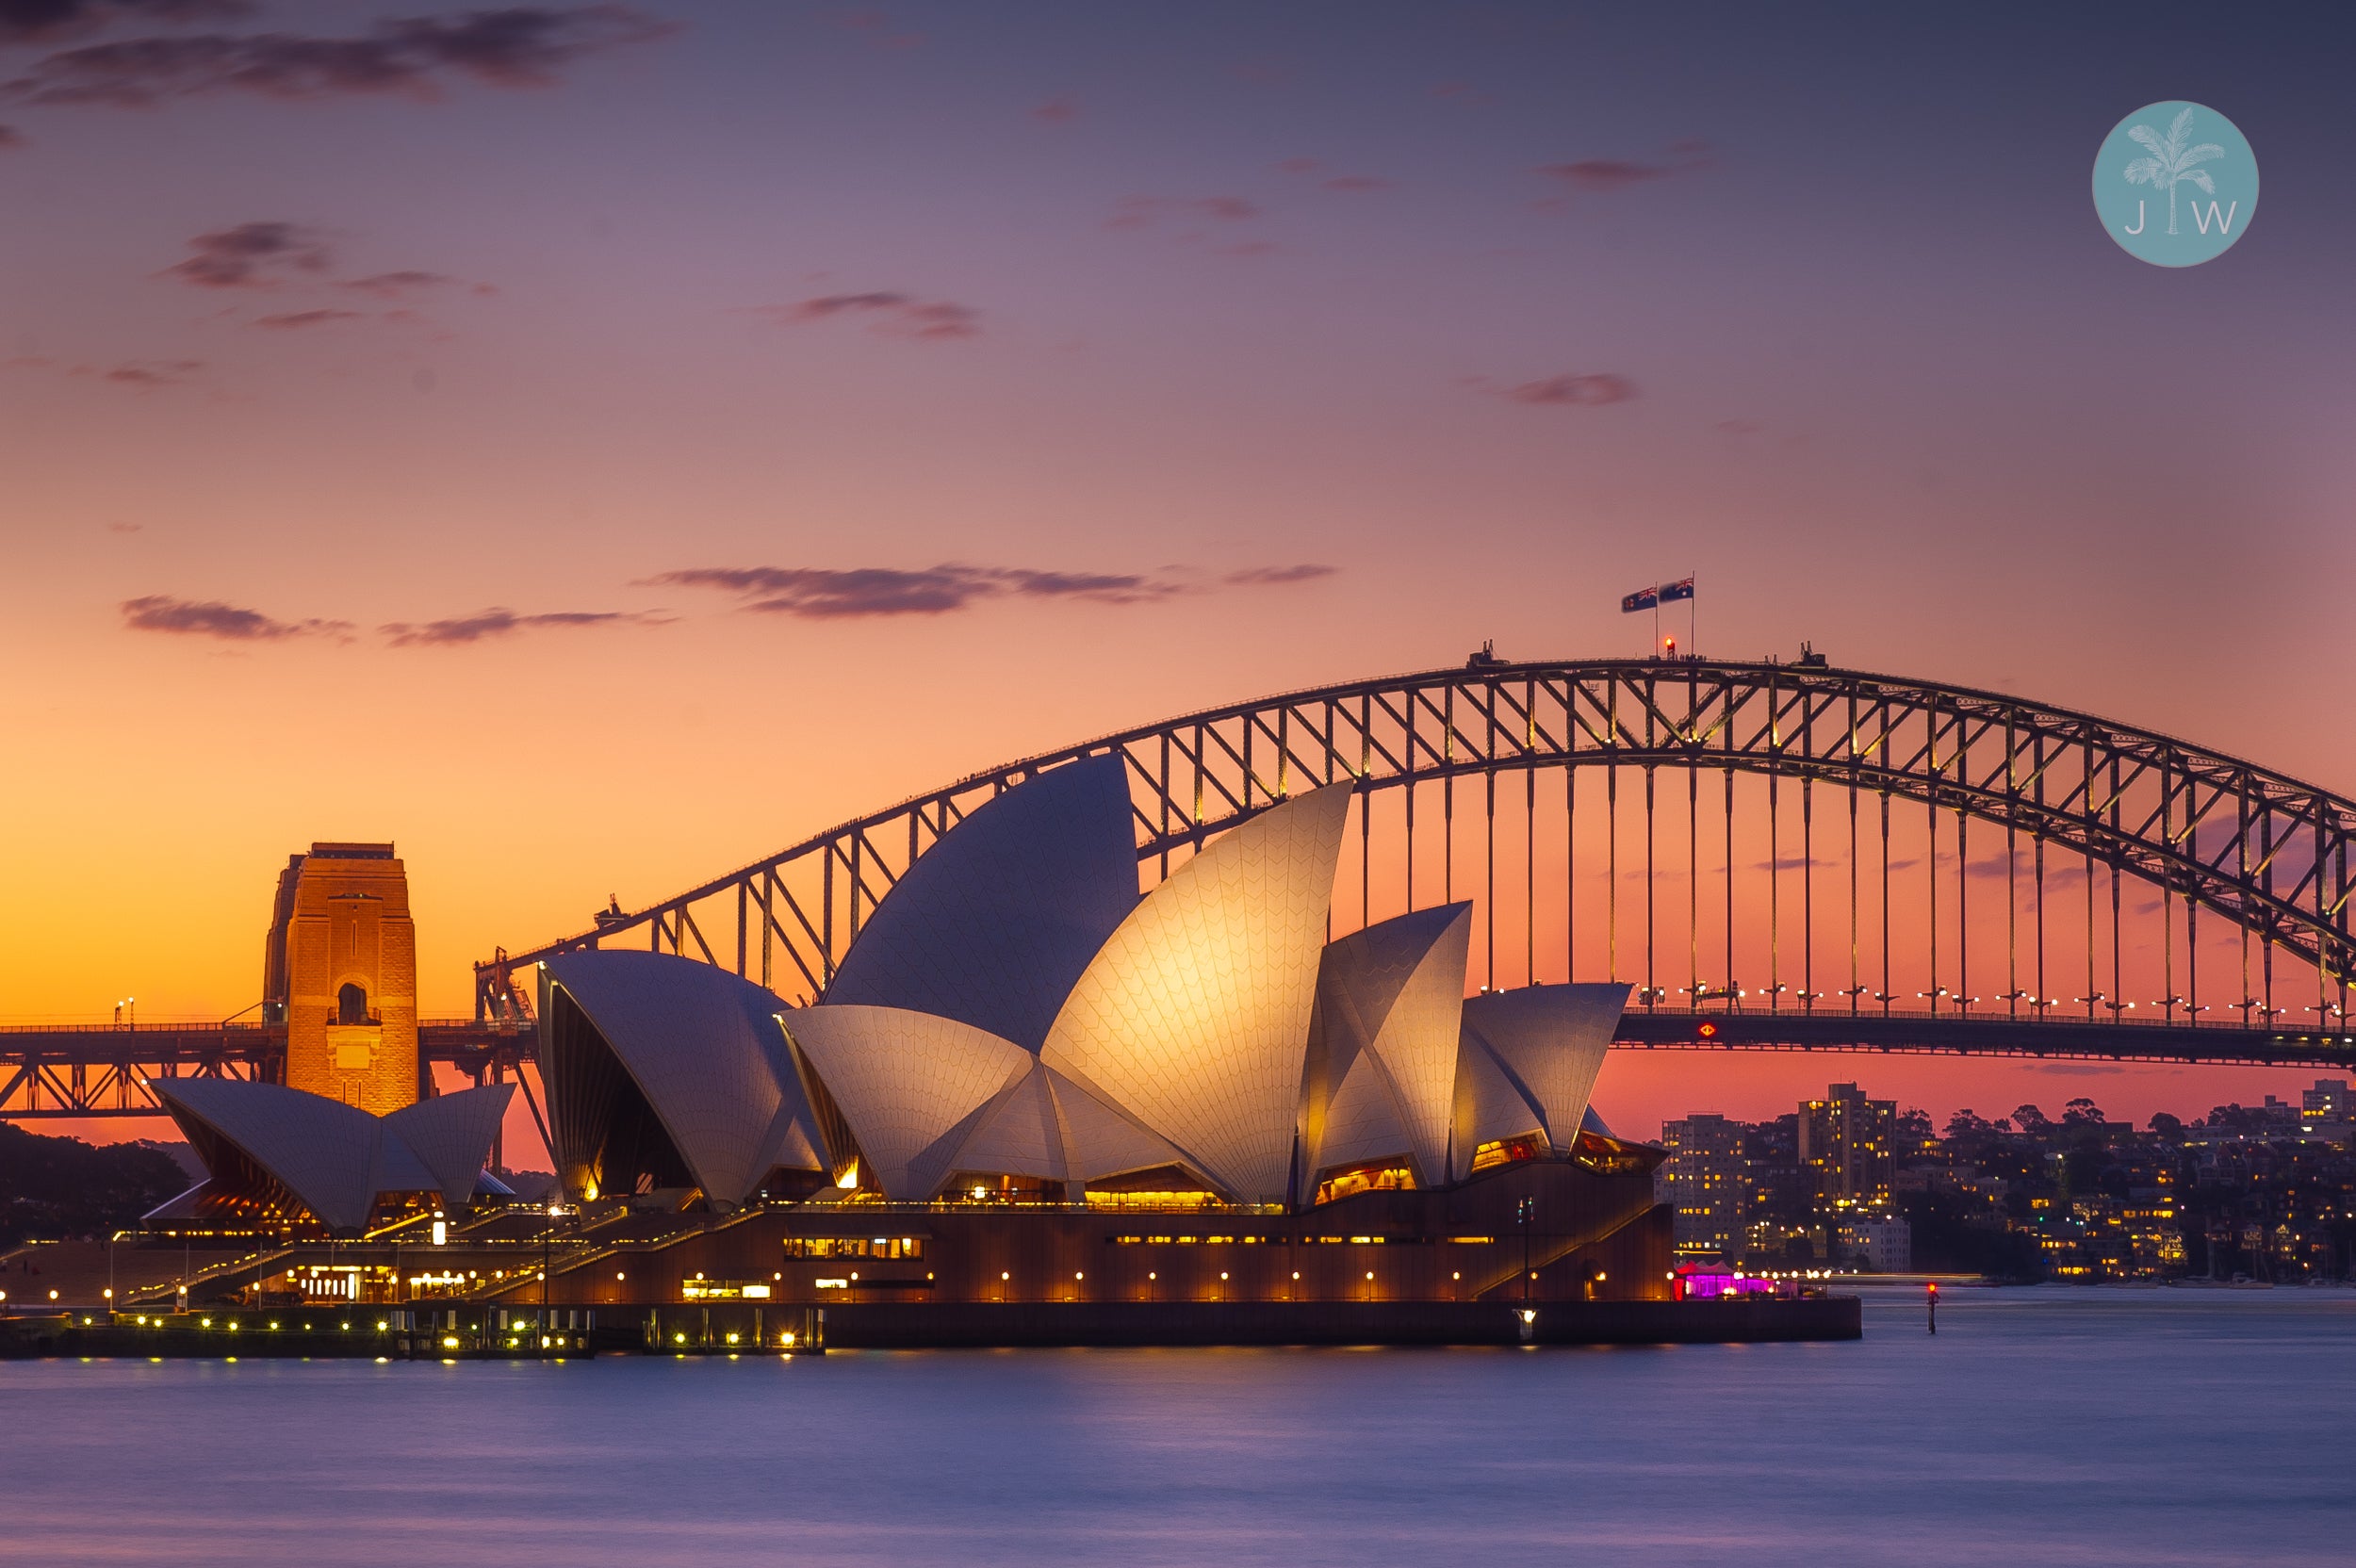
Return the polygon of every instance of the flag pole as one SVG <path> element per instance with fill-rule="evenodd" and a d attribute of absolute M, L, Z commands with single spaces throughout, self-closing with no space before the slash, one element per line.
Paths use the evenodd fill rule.
<path fill-rule="evenodd" d="M 1689 572 L 1689 653 L 1698 657 L 1697 610 L 1697 575 Z"/>

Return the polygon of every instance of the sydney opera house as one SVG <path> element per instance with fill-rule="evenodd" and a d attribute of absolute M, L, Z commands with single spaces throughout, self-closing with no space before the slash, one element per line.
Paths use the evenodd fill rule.
<path fill-rule="evenodd" d="M 1123 761 L 1106 754 L 1055 767 L 1007 790 L 946 831 L 875 904 L 817 1002 L 798 1007 L 723 968 L 661 953 L 582 947 L 540 965 L 537 1052 L 560 1196 L 542 1206 L 512 1203 L 481 1168 L 515 1086 L 494 1085 L 383 1113 L 279 1086 L 177 1079 L 155 1085 L 211 1174 L 149 1221 L 164 1232 L 265 1234 L 331 1246 L 346 1300 L 380 1302 L 437 1348 L 533 1322 L 651 1348 L 797 1343 L 872 1345 L 1764 1336 L 1768 1315 L 1696 1317 L 1669 1298 L 1671 1219 L 1652 1193 L 1659 1151 L 1614 1138 L 1588 1103 L 1628 996 L 1625 985 L 1553 985 L 1465 996 L 1471 906 L 1430 907 L 1328 939 L 1350 784 L 1284 798 L 1212 840 L 1142 895 Z M 285 1252 L 285 1292 L 319 1273 Z"/>
<path fill-rule="evenodd" d="M 560 1180 L 585 1214 L 707 1215 L 691 1239 L 644 1249 L 622 1267 L 578 1270 L 565 1299 L 618 1302 L 738 1301 L 945 1308 L 958 1303 L 1586 1300 L 1665 1296 L 1669 1226 L 1649 1182 L 1657 1152 L 1612 1138 L 1587 1104 L 1628 994 L 1625 985 L 1544 986 L 1465 998 L 1470 906 L 1431 907 L 1328 941 L 1330 905 L 1350 787 L 1330 786 L 1284 800 L 1218 838 L 1141 897 L 1123 764 L 1107 755 L 1042 773 L 974 811 L 920 858 L 875 907 L 817 1004 L 797 1008 L 723 969 L 653 952 L 581 950 L 541 967 L 541 1066 Z"/>

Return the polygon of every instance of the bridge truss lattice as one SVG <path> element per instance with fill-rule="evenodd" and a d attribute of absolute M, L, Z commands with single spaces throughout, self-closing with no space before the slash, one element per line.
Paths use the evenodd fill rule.
<path fill-rule="evenodd" d="M 1628 1043 L 2018 1050 L 2245 1060 L 2347 1060 L 2354 802 L 2225 754 L 2081 712 L 1988 692 L 1823 666 L 1686 661 L 1497 662 L 1306 690 L 1194 713 L 1006 764 L 821 833 L 659 904 L 600 917 L 594 929 L 478 966 L 478 1013 L 487 1021 L 522 1010 L 515 967 L 589 944 L 642 946 L 730 968 L 798 1004 L 819 999 L 866 918 L 913 860 L 974 808 L 1029 776 L 1086 755 L 1117 751 L 1127 763 L 1141 876 L 1157 881 L 1213 835 L 1308 787 L 1350 781 L 1358 792 L 1334 906 L 1336 930 L 1467 895 L 1478 901 L 1475 979 L 1493 988 L 1577 975 L 1634 983 Z"/>

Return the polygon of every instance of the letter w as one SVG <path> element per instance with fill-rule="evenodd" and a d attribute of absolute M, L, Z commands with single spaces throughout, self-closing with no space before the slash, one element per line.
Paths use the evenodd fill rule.
<path fill-rule="evenodd" d="M 2237 209 L 2238 204 L 2237 200 L 2228 204 L 2221 218 L 2218 213 L 2217 204 L 2213 202 L 2208 204 L 2205 215 L 2198 202 L 2192 204 L 2199 232 L 2205 235 L 2210 232 L 2210 222 L 2216 221 L 2219 235 L 2230 234 L 2230 225 Z"/>

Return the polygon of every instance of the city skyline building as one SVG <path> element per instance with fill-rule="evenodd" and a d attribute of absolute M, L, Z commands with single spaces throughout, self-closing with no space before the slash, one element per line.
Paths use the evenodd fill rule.
<path fill-rule="evenodd" d="M 1820 1216 L 1843 1217 L 1853 1214 L 1877 1216 L 1889 1210 L 1891 1193 L 1897 1118 L 1896 1102 L 1869 1100 L 1854 1083 L 1830 1085 L 1824 1098 L 1802 1102 L 1798 1115 L 1797 1159 L 1812 1179 L 1814 1201 Z"/>
<path fill-rule="evenodd" d="M 1679 1254 L 1734 1256 L 1741 1254 L 1745 1240 L 1747 1168 L 1743 1125 L 1716 1113 L 1696 1113 L 1663 1124 L 1661 1143 L 1668 1156 L 1661 1169 L 1660 1187 L 1676 1214 L 1676 1248 Z"/>

